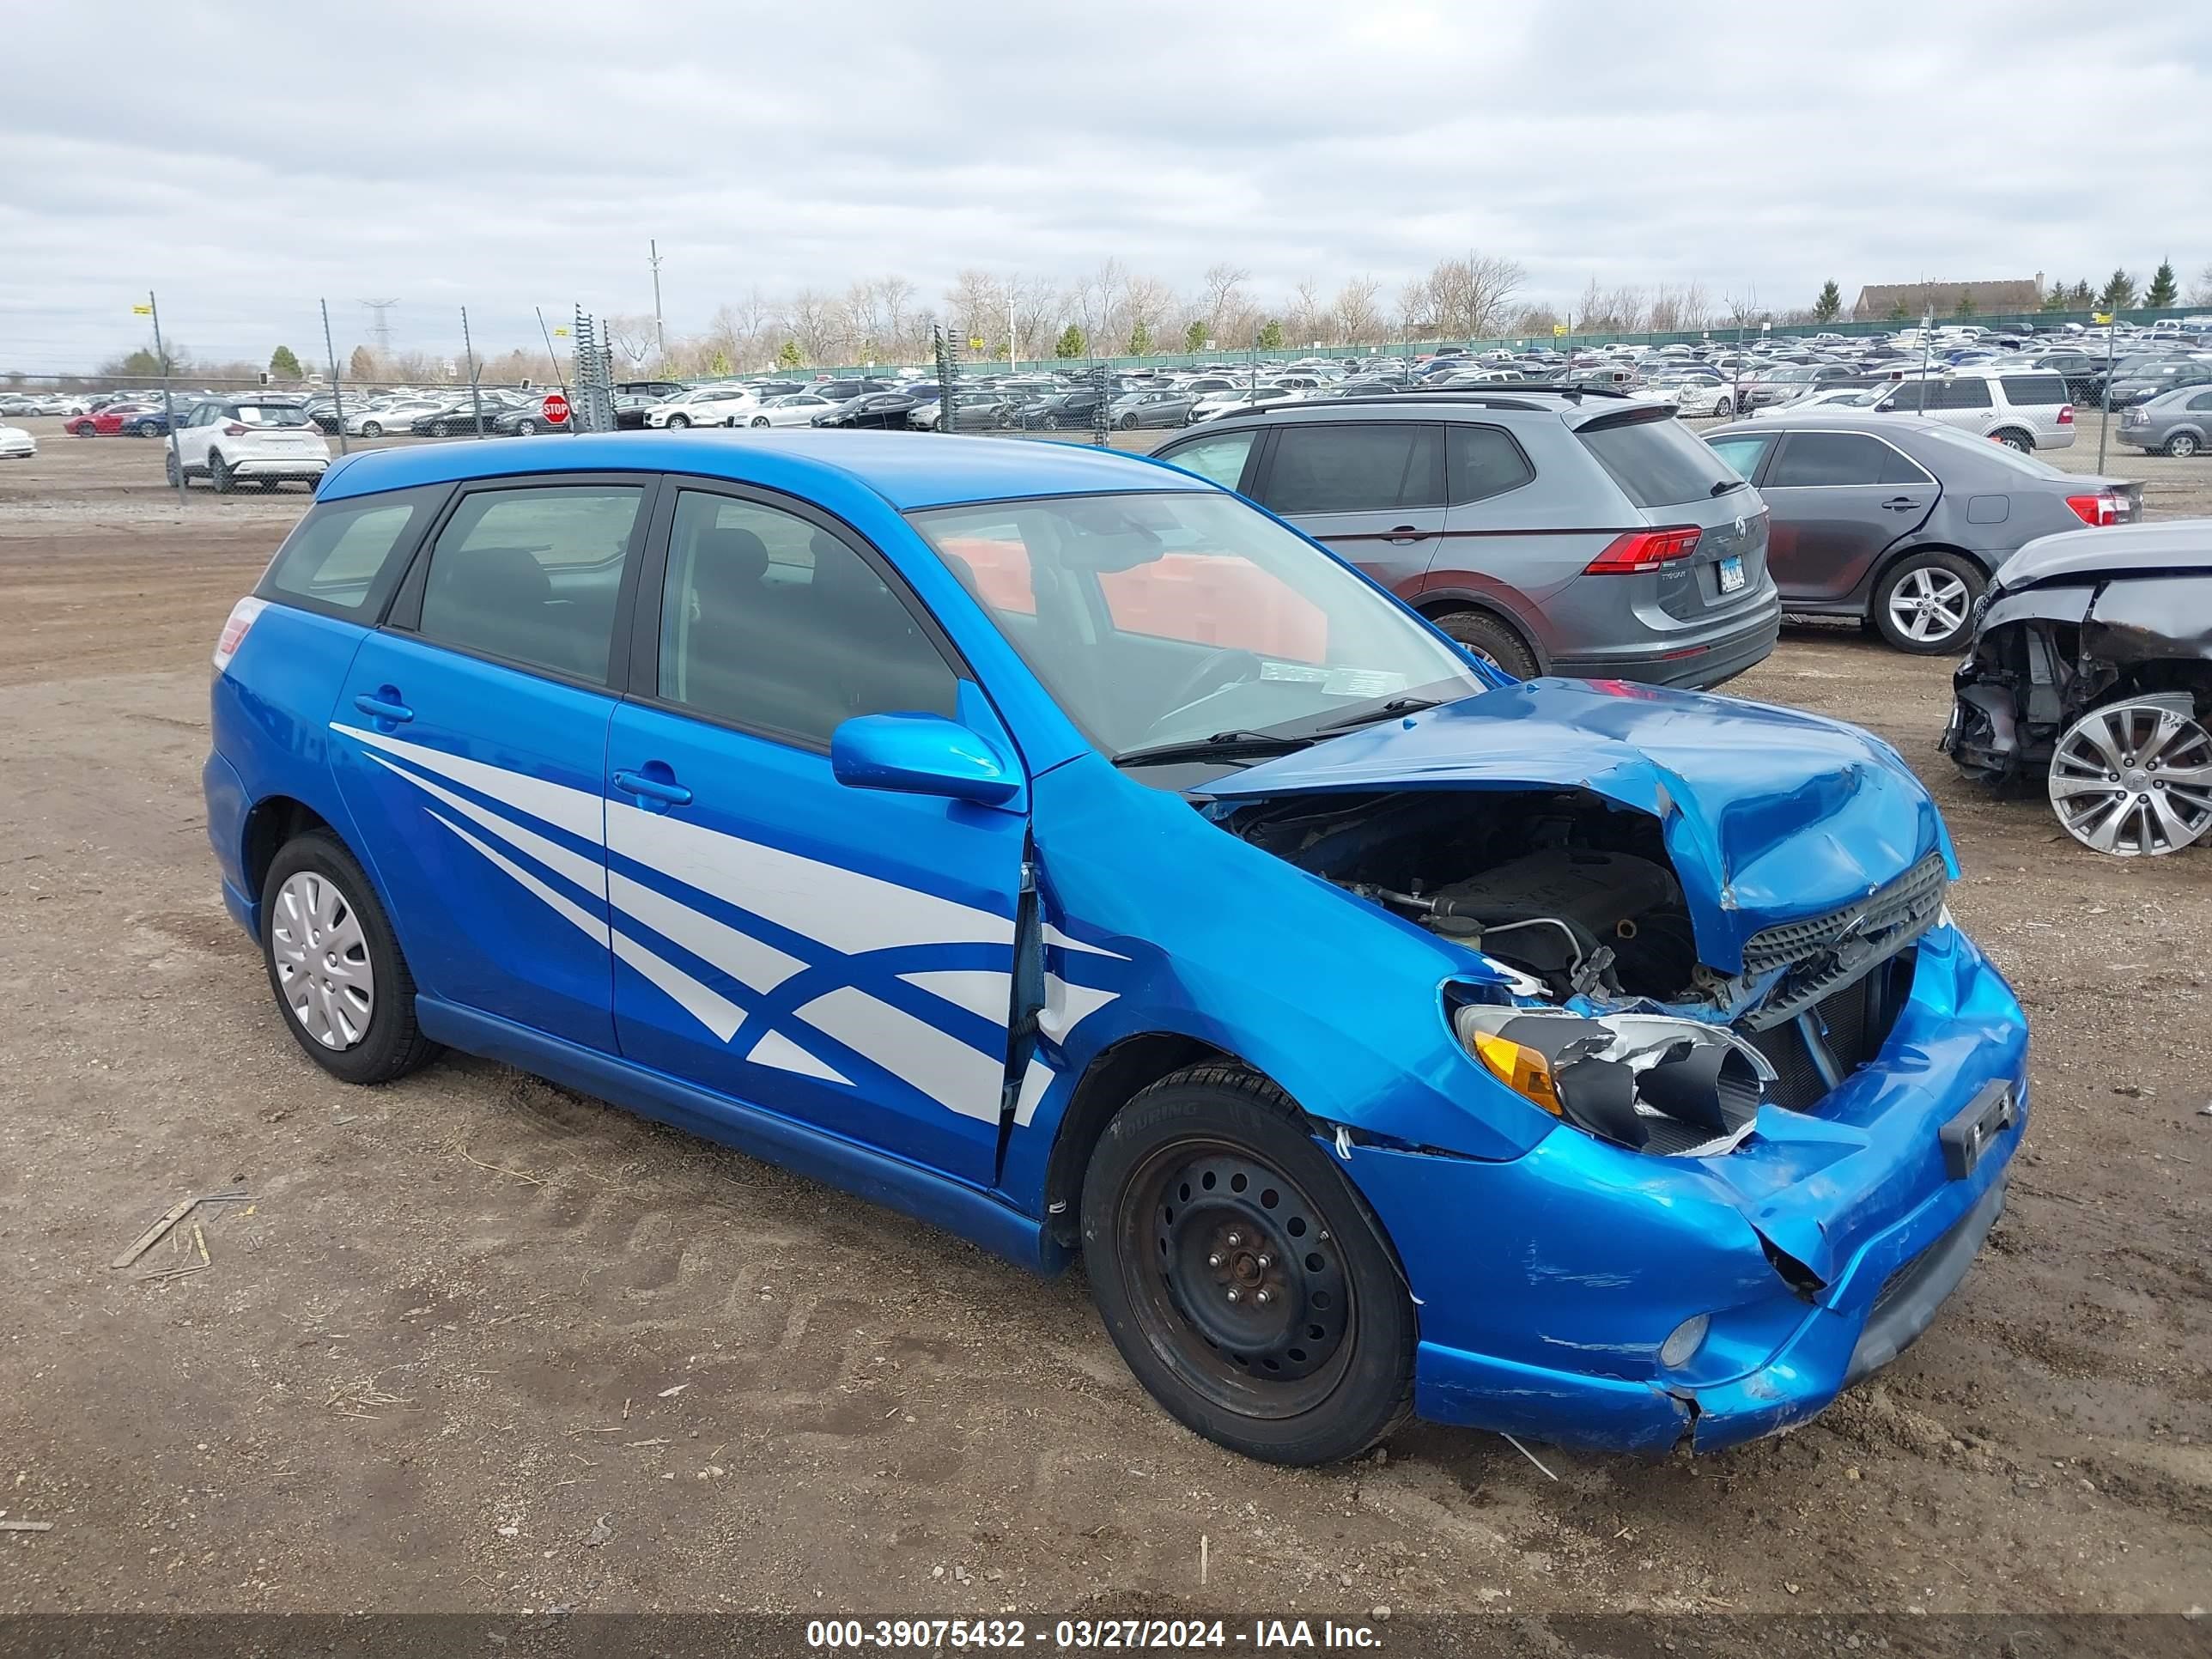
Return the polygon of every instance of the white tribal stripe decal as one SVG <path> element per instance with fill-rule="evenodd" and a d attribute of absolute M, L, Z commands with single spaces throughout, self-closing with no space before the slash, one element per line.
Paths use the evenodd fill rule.
<path fill-rule="evenodd" d="M 604 945 L 726 1045 L 747 1025 L 747 1011 L 611 919 L 630 919 L 757 994 L 766 995 L 810 966 L 799 957 L 534 831 L 410 769 L 416 766 L 643 866 L 657 876 L 735 907 L 846 957 L 919 946 L 1013 944 L 1012 918 L 882 878 L 380 732 L 332 722 L 332 730 L 367 745 L 367 760 L 419 788 L 447 811 L 428 814 L 559 916 Z M 1000 1110 L 1012 976 L 1005 969 L 946 969 L 902 972 L 900 981 L 990 1023 L 999 1036 L 988 1048 L 849 984 L 823 991 L 789 1014 L 961 1115 L 994 1121 Z M 1119 995 L 1048 974 L 1037 1029 L 1055 1043 Z M 851 1087 L 851 1079 L 781 1030 L 763 1028 L 744 1054 L 750 1062 Z M 447 813 L 462 817 L 606 907 L 596 915 Z M 1055 1073 L 1042 1059 L 1032 1059 L 1018 1091 L 1017 1121 L 1026 1124 Z M 1066 952 L 1123 962 L 1129 958 L 1045 927 L 1044 941 Z"/>

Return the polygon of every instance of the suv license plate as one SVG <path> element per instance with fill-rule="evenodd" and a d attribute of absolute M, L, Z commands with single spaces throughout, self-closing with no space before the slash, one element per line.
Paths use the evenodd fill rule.
<path fill-rule="evenodd" d="M 1721 594 L 1728 594 L 1741 589 L 1746 584 L 1747 579 L 1741 556 L 1731 556 L 1723 559 L 1719 566 L 1718 585 Z"/>

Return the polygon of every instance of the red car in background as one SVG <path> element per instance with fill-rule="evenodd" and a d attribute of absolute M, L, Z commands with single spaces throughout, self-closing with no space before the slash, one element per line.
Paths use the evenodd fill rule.
<path fill-rule="evenodd" d="M 158 410 L 135 405 L 115 405 L 103 408 L 91 413 L 72 416 L 64 422 L 64 430 L 76 436 L 119 435 L 137 422 L 139 418 L 149 413 L 158 415 Z"/>

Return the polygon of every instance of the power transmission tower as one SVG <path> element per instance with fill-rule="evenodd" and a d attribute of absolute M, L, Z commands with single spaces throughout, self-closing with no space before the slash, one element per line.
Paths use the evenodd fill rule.
<path fill-rule="evenodd" d="M 657 252 L 657 240 L 649 240 L 649 262 L 652 271 L 655 308 L 656 351 L 660 362 L 665 363 L 666 356 L 662 313 L 659 274 L 661 260 Z"/>
<path fill-rule="evenodd" d="M 374 313 L 374 320 L 372 325 L 372 334 L 380 357 L 389 356 L 391 330 L 388 313 L 401 301 L 396 299 L 363 300 L 358 302 Z"/>

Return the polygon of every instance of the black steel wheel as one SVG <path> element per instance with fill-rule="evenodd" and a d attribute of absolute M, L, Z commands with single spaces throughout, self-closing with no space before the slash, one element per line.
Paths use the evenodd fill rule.
<path fill-rule="evenodd" d="M 1092 1294 L 1127 1364 L 1158 1401 L 1191 1429 L 1231 1449 L 1266 1461 L 1306 1465 L 1358 1455 L 1389 1432 L 1409 1413 L 1415 1315 L 1394 1260 L 1365 1205 L 1303 1128 L 1293 1104 L 1264 1079 L 1235 1066 L 1212 1066 L 1178 1073 L 1140 1093 L 1109 1124 L 1086 1174 L 1081 1228 Z"/>

